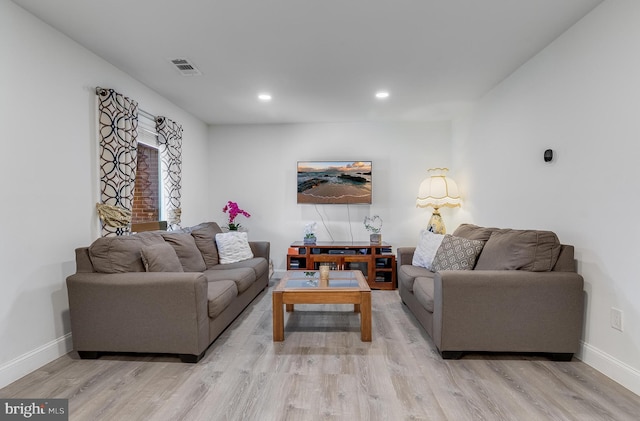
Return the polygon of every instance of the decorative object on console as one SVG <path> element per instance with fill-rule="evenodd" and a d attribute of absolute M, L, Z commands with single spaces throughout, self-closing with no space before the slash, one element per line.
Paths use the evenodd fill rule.
<path fill-rule="evenodd" d="M 427 171 L 435 173 L 424 180 L 420 185 L 416 203 L 416 207 L 427 207 L 432 206 L 434 210 L 427 227 L 429 231 L 439 234 L 445 234 L 446 231 L 444 223 L 439 212 L 439 207 L 459 207 L 461 202 L 457 184 L 445 175 L 449 168 L 432 168 Z"/>
<path fill-rule="evenodd" d="M 316 240 L 315 231 L 317 227 L 317 222 L 313 222 L 305 225 L 304 233 L 305 233 L 303 242 L 305 243 L 303 244 L 315 244 L 317 239 Z"/>
<path fill-rule="evenodd" d="M 323 281 L 328 281 L 329 279 L 329 274 L 331 267 L 329 264 L 324 263 L 319 265 L 320 279 Z"/>
<path fill-rule="evenodd" d="M 375 244 L 381 244 L 381 235 L 380 233 L 382 228 L 383 222 L 382 218 L 378 215 L 374 215 L 373 217 L 365 216 L 364 221 L 364 225 L 366 230 L 370 232 L 370 243 Z"/>
<path fill-rule="evenodd" d="M 223 212 L 228 213 L 228 227 L 229 231 L 238 231 L 241 225 L 239 223 L 235 223 L 235 218 L 240 215 L 242 215 L 248 218 L 251 216 L 249 213 L 239 208 L 238 204 L 229 200 L 222 210 Z"/>

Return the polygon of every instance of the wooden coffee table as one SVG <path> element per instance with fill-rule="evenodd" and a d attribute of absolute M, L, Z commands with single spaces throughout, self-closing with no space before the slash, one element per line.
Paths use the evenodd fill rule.
<path fill-rule="evenodd" d="M 284 319 L 283 304 L 288 312 L 294 311 L 294 304 L 354 304 L 354 312 L 360 312 L 360 319 L 361 341 L 366 342 L 371 342 L 371 291 L 361 271 L 334 271 L 330 271 L 329 280 L 324 282 L 320 280 L 318 271 L 287 271 L 283 277 L 274 289 L 272 294 L 273 308 L 273 341 L 284 341 Z"/>

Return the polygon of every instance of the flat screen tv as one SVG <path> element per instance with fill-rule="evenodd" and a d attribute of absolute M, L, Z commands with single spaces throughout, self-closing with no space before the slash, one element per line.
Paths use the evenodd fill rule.
<path fill-rule="evenodd" d="M 297 204 L 372 204 L 372 161 L 297 161 Z"/>

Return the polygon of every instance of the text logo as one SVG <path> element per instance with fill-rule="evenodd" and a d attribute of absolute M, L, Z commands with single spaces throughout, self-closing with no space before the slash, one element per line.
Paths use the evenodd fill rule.
<path fill-rule="evenodd" d="M 68 399 L 0 399 L 0 421 L 21 420 L 68 421 Z"/>

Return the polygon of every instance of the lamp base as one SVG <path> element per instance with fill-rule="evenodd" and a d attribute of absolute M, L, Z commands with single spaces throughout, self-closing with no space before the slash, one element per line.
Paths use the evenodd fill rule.
<path fill-rule="evenodd" d="M 445 234 L 446 232 L 445 226 L 441 216 L 438 210 L 439 209 L 435 209 L 429 221 L 427 226 L 427 230 L 436 234 Z"/>

